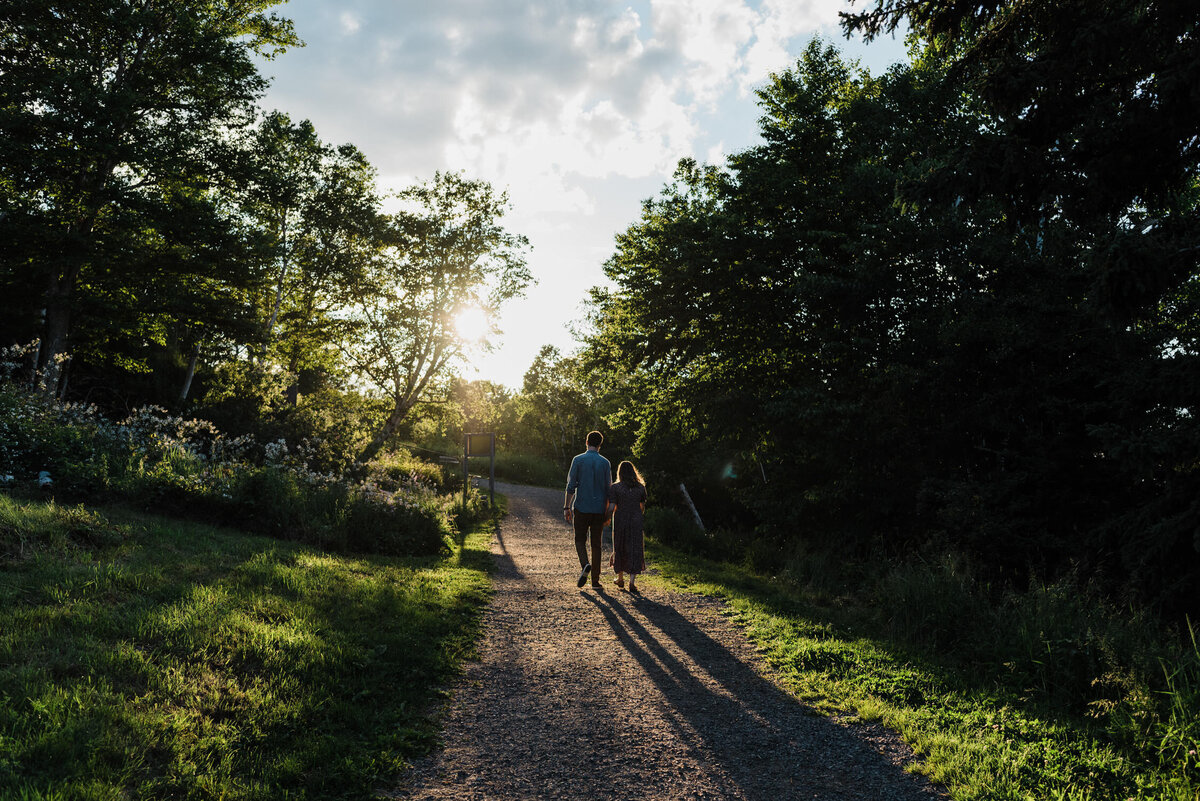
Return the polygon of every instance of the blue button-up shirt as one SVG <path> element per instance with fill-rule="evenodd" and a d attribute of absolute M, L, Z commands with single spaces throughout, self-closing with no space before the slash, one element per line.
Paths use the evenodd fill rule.
<path fill-rule="evenodd" d="M 569 471 L 566 492 L 577 491 L 573 503 L 575 511 L 586 513 L 604 513 L 607 503 L 607 490 L 612 481 L 610 462 L 596 451 L 590 449 L 573 458 Z"/>

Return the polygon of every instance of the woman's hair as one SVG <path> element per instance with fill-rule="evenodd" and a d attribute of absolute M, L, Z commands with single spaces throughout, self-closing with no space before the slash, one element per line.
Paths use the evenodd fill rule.
<path fill-rule="evenodd" d="M 635 483 L 644 486 L 645 483 L 640 474 L 630 461 L 623 461 L 619 464 L 617 472 L 618 480 L 628 483 Z"/>

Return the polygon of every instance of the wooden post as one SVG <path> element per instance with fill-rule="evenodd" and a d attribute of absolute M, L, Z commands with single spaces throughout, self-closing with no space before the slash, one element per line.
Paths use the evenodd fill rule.
<path fill-rule="evenodd" d="M 488 456 L 490 461 L 489 470 L 489 484 L 490 496 L 489 505 L 494 509 L 495 459 L 495 433 L 483 434 L 464 433 L 464 507 L 466 503 L 467 485 L 469 481 L 469 474 L 468 461 L 471 456 Z M 487 436 L 489 440 L 489 446 L 487 452 L 481 452 L 483 447 L 477 447 L 472 444 L 472 438 Z"/>
<path fill-rule="evenodd" d="M 496 450 L 495 443 L 496 437 L 495 433 L 490 433 L 490 476 L 489 483 L 490 495 L 489 506 L 494 512 L 495 506 L 494 498 L 495 494 L 494 488 L 495 482 L 495 464 Z"/>
<path fill-rule="evenodd" d="M 687 506 L 700 530 L 704 531 L 705 529 L 700 516 L 684 484 L 682 482 L 679 487 Z"/>

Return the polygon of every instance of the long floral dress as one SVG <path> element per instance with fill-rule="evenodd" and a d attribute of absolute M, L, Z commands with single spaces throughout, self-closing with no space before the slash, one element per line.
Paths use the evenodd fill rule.
<path fill-rule="evenodd" d="M 644 485 L 619 481 L 610 485 L 608 492 L 608 501 L 616 504 L 613 520 L 613 553 L 610 563 L 615 572 L 637 574 L 647 570 L 644 555 L 643 512 L 641 504 L 645 503 L 647 495 Z"/>

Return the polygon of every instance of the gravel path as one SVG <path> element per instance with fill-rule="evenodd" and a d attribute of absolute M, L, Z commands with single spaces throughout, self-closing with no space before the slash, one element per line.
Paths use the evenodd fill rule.
<path fill-rule="evenodd" d="M 646 586 L 640 598 L 617 590 L 608 572 L 603 591 L 575 588 L 578 570 L 571 532 L 560 516 L 562 491 L 504 485 L 510 512 L 491 548 L 497 563 L 494 598 L 487 611 L 481 662 L 469 664 L 444 715 L 444 749 L 415 767 L 388 797 L 436 799 L 792 799 L 933 799 L 946 797 L 925 780 L 902 770 L 914 756 L 898 736 L 877 726 L 841 723 L 817 714 L 775 686 L 765 665 L 715 600 Z"/>

